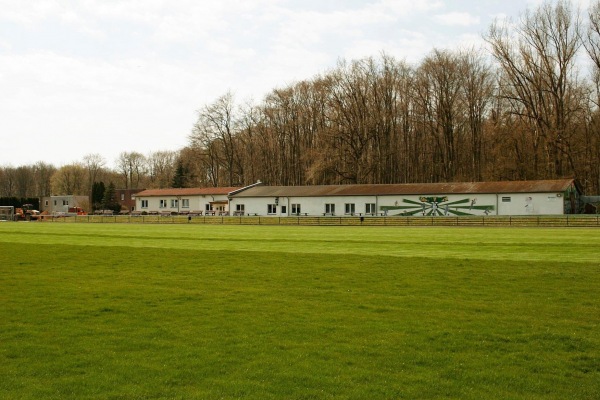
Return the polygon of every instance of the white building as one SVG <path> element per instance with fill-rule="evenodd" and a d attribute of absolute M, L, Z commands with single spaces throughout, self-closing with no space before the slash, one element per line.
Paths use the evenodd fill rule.
<path fill-rule="evenodd" d="M 441 216 L 496 215 L 557 215 L 578 213 L 581 190 L 573 179 L 556 180 L 502 182 L 408 184 L 358 185 L 290 186 L 263 186 L 259 184 L 238 191 L 230 195 L 229 209 L 239 215 L 282 216 L 302 215 L 321 216 L 357 216 L 370 215 Z"/>
<path fill-rule="evenodd" d="M 135 194 L 135 211 L 140 212 L 146 212 L 150 214 L 157 213 L 186 214 L 191 213 L 199 215 L 228 215 L 229 211 L 229 202 L 228 197 L 231 193 L 241 189 L 240 187 L 213 187 L 209 188 L 183 188 L 161 189 L 148 189 Z"/>

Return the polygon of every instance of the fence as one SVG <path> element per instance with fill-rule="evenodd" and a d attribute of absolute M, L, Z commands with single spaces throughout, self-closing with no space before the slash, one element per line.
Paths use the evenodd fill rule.
<path fill-rule="evenodd" d="M 107 216 L 103 215 L 87 215 L 85 216 L 46 216 L 40 221 L 44 222 L 67 223 L 120 223 L 143 224 L 147 223 L 156 224 L 194 224 L 217 225 L 269 225 L 340 226 L 451 226 L 505 226 L 526 227 L 530 226 L 549 227 L 600 227 L 600 216 L 592 215 L 533 216 L 522 216 L 448 217 L 349 217 L 318 217 L 306 216 L 296 217 L 230 216 L 174 216 L 142 215 L 138 216 L 126 215 Z"/>

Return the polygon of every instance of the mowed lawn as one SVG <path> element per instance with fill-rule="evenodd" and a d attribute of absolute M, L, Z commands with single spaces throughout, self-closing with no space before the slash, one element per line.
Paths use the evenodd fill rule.
<path fill-rule="evenodd" d="M 316 227 L 15 223 L 0 223 L 0 399 L 369 399 L 600 399 L 600 229 Z"/>

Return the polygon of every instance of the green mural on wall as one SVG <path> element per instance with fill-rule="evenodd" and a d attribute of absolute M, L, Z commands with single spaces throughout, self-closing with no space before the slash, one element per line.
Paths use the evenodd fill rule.
<path fill-rule="evenodd" d="M 495 209 L 494 205 L 477 205 L 477 198 L 466 198 L 454 201 L 448 201 L 448 196 L 421 196 L 418 201 L 407 199 L 402 199 L 403 205 L 398 205 L 398 201 L 394 206 L 380 206 L 381 210 L 389 215 L 396 215 L 413 216 L 417 215 L 430 216 L 460 216 L 481 215 L 482 211 L 487 216 Z"/>

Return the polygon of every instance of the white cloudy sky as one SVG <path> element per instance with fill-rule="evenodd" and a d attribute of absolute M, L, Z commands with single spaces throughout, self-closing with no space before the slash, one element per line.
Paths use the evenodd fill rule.
<path fill-rule="evenodd" d="M 539 4 L 540 0 L 164 0 L 0 0 L 0 166 L 18 166 L 43 161 L 59 166 L 83 159 L 86 154 L 97 153 L 105 157 L 110 167 L 121 151 L 137 151 L 145 154 L 159 150 L 176 150 L 185 146 L 198 109 L 231 89 L 239 101 L 252 98 L 258 101 L 271 89 L 314 76 L 335 66 L 338 58 L 350 59 L 379 55 L 382 51 L 415 64 L 434 48 L 454 48 L 482 44 L 481 35 L 495 18 L 516 17 L 529 7 Z M 587 6 L 586 0 L 573 2 Z"/>

